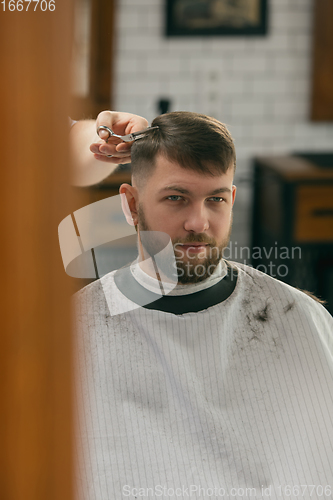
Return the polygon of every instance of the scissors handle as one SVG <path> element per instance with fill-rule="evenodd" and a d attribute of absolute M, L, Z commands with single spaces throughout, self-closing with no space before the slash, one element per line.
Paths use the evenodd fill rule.
<path fill-rule="evenodd" d="M 114 133 L 109 127 L 101 125 L 97 128 L 97 132 L 98 136 L 101 130 L 107 131 L 109 135 L 108 136 L 105 140 L 106 143 L 110 137 L 116 137 L 120 139 L 125 142 L 131 142 L 142 138 L 145 137 L 146 133 L 159 128 L 158 126 L 150 127 L 140 131 L 125 135 L 119 135 Z"/>

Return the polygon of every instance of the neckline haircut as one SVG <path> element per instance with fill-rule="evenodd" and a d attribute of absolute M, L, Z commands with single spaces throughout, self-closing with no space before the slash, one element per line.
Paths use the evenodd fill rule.
<path fill-rule="evenodd" d="M 153 120 L 151 126 L 158 126 L 158 129 L 151 131 L 143 138 L 137 141 L 132 145 L 131 156 L 131 167 L 133 179 L 138 186 L 142 186 L 155 169 L 157 156 L 162 155 L 171 162 L 179 165 L 183 168 L 212 176 L 216 176 L 226 173 L 231 167 L 235 172 L 236 164 L 236 156 L 234 143 L 230 133 L 225 125 L 216 119 L 202 114 L 191 112 L 179 111 L 160 115 Z"/>

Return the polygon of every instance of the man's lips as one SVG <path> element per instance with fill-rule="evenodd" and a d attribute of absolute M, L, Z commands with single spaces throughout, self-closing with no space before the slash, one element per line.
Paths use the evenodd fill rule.
<path fill-rule="evenodd" d="M 187 244 L 182 244 L 182 246 L 197 247 L 201 247 L 209 245 L 205 243 L 185 243 Z"/>
<path fill-rule="evenodd" d="M 199 243 L 196 242 L 192 243 L 188 243 L 180 244 L 183 250 L 187 251 L 188 250 L 194 253 L 199 253 L 203 251 L 208 245 L 207 243 Z"/>

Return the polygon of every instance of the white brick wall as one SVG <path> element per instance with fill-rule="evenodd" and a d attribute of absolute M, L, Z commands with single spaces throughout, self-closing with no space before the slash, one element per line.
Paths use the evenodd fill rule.
<path fill-rule="evenodd" d="M 117 19 L 117 46 L 115 70 L 115 108 L 143 115 L 151 121 L 158 112 L 156 105 L 159 98 L 169 98 L 172 103 L 171 110 L 190 110 L 212 115 L 229 125 L 236 143 L 238 163 L 238 177 L 247 176 L 252 157 L 257 154 L 286 153 L 298 150 L 330 150 L 333 144 L 333 124 L 313 124 L 308 120 L 309 112 L 311 58 L 312 0 L 270 0 L 269 33 L 267 37 L 211 37 L 165 38 L 164 33 L 164 0 L 118 0 Z M 242 188 L 240 184 L 237 197 L 242 198 Z"/>

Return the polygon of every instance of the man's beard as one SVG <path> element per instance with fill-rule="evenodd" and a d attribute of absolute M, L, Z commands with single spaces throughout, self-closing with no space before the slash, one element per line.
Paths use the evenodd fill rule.
<path fill-rule="evenodd" d="M 183 240 L 179 238 L 172 240 L 175 256 L 175 261 L 176 269 L 168 261 L 158 265 L 167 277 L 174 277 L 177 272 L 178 284 L 193 284 L 201 282 L 210 277 L 216 269 L 223 256 L 223 251 L 228 245 L 232 227 L 232 218 L 227 236 L 219 246 L 215 239 L 208 237 L 205 233 L 195 234 L 191 233 Z M 149 237 L 149 233 L 141 240 L 146 251 L 152 257 L 161 251 L 161 241 L 158 240 L 157 233 L 151 230 L 146 221 L 143 209 L 139 204 L 138 213 L 138 222 L 139 230 L 151 232 L 152 237 Z M 181 245 L 186 245 L 193 242 L 207 244 L 205 252 L 207 257 L 203 257 L 203 252 L 189 256 L 189 252 L 184 251 Z M 183 260 L 184 255 L 187 254 L 187 259 Z"/>

